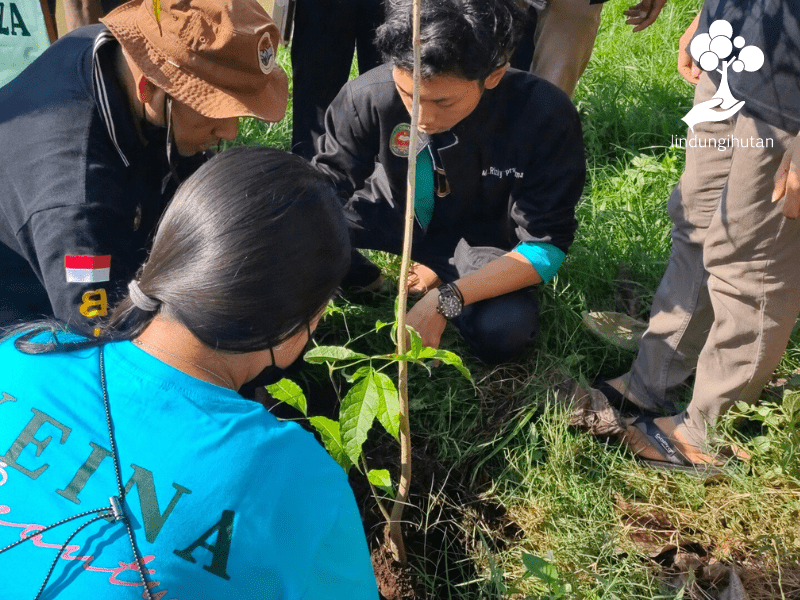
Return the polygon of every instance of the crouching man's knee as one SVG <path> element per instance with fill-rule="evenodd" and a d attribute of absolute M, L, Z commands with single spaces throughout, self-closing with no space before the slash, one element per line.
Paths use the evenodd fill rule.
<path fill-rule="evenodd" d="M 537 294 L 535 288 L 526 288 L 516 292 L 482 301 L 466 307 L 460 316 L 453 321 L 461 334 L 470 345 L 478 358 L 489 364 L 497 364 L 510 361 L 517 356 L 532 343 L 539 331 Z"/>

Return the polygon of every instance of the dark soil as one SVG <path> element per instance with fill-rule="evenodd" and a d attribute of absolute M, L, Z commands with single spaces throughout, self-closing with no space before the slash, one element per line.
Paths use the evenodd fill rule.
<path fill-rule="evenodd" d="M 465 484 L 472 470 L 449 469 L 432 459 L 436 454 L 435 442 L 416 435 L 413 440 L 412 461 L 412 480 L 409 503 L 403 514 L 403 530 L 408 566 L 403 566 L 394 561 L 385 543 L 385 521 L 364 476 L 353 469 L 350 479 L 361 513 L 372 553 L 372 560 L 381 594 L 386 600 L 447 598 L 477 598 L 476 586 L 466 583 L 477 578 L 474 562 L 470 558 L 474 544 L 474 533 L 478 527 L 492 534 L 487 542 L 493 544 L 493 551 L 502 549 L 505 540 L 521 536 L 521 531 L 507 516 L 502 507 L 478 498 Z M 374 431 L 365 445 L 365 456 L 370 469 L 388 468 L 394 481 L 398 480 L 399 446 L 391 437 Z M 387 500 L 385 505 L 388 511 L 392 507 Z"/>
<path fill-rule="evenodd" d="M 372 564 L 379 590 L 381 596 L 387 600 L 399 600 L 416 597 L 414 572 L 410 566 L 401 564 L 394 560 L 387 543 L 388 530 L 384 528 L 384 540 L 371 553 Z"/>

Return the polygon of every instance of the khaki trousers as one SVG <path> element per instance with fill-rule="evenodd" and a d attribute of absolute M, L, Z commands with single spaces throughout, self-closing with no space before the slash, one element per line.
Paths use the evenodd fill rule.
<path fill-rule="evenodd" d="M 746 107 L 727 121 L 700 123 L 687 135 L 686 168 L 669 200 L 668 209 L 673 222 L 672 251 L 665 274 L 654 297 L 649 326 L 639 346 L 638 354 L 625 380 L 634 395 L 651 409 L 669 410 L 679 389 L 694 372 L 695 381 L 691 402 L 682 417 L 682 431 L 692 445 L 703 446 L 708 428 L 737 401 L 755 402 L 780 361 L 800 309 L 800 221 L 787 220 L 781 213 L 782 202 L 771 203 L 775 173 L 793 134 L 746 115 Z M 712 98 L 716 88 L 705 73 L 696 89 L 695 105 Z M 728 139 L 728 135 L 743 141 L 749 147 L 708 147 L 712 140 Z M 759 140 L 773 139 L 771 148 L 751 147 Z M 692 137 L 700 147 L 691 148 Z"/>

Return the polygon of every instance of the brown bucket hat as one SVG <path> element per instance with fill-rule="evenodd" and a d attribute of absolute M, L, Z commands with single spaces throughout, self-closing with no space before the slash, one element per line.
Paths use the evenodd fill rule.
<path fill-rule="evenodd" d="M 150 81 L 176 99 L 206 117 L 215 118 L 250 116 L 272 122 L 281 120 L 285 112 L 288 96 L 288 78 L 275 61 L 279 35 L 278 28 L 256 0 L 134 0 L 117 8 L 101 20 Z"/>

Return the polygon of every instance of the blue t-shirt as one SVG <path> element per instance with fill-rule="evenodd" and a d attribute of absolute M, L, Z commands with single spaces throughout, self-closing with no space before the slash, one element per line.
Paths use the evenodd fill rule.
<path fill-rule="evenodd" d="M 306 431 L 293 423 L 280 422 L 260 405 L 244 399 L 236 393 L 192 377 L 160 361 L 127 341 L 104 346 L 107 386 L 126 497 L 126 509 L 147 568 L 154 598 L 166 600 L 235 599 L 376 599 L 377 593 L 361 521 L 345 474 Z M 0 549 L 33 531 L 79 513 L 106 506 L 117 490 L 100 385 L 99 348 L 32 356 L 20 352 L 8 340 L 0 345 Z M 77 534 L 58 563 L 42 598 L 77 599 L 142 599 L 143 590 L 124 525 L 100 519 Z M 0 554 L 2 598 L 34 598 L 61 544 L 89 516 L 59 526 Z"/>

